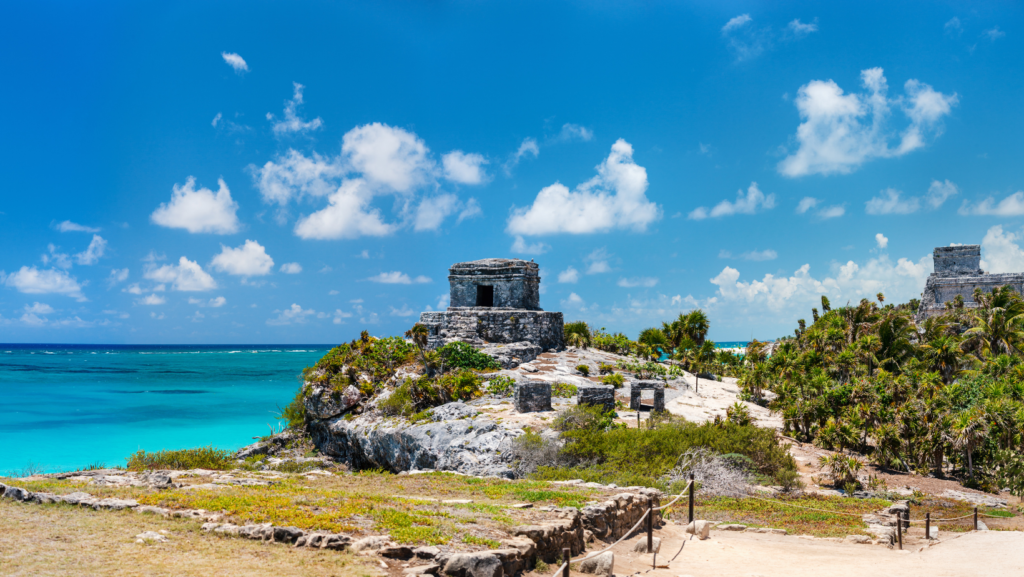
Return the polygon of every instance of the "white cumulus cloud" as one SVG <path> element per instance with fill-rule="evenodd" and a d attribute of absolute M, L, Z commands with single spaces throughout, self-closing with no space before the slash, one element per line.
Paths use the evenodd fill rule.
<path fill-rule="evenodd" d="M 999 216 L 1003 217 L 1018 216 L 1024 215 L 1024 191 L 1019 191 L 1004 198 L 997 203 L 993 197 L 989 197 L 973 205 L 965 199 L 958 212 L 962 215 Z"/>
<path fill-rule="evenodd" d="M 430 278 L 422 275 L 412 278 L 407 274 L 396 270 L 389 272 L 383 272 L 367 279 L 372 282 L 384 284 L 422 284 L 431 282 Z"/>
<path fill-rule="evenodd" d="M 1021 233 L 1004 232 L 1002 225 L 990 227 L 982 241 L 981 246 L 983 257 L 981 264 L 982 269 L 992 273 L 1013 273 L 1024 272 L 1024 253 L 1019 244 L 1024 237 Z"/>
<path fill-rule="evenodd" d="M 559 272 L 557 278 L 558 283 L 566 283 L 573 284 L 578 282 L 579 278 L 579 271 L 570 265 L 566 270 Z"/>
<path fill-rule="evenodd" d="M 267 119 L 273 122 L 272 129 L 276 135 L 283 135 L 293 133 L 299 133 L 307 131 L 316 130 L 322 127 L 323 123 L 322 119 L 318 117 L 310 121 L 304 121 L 298 114 L 298 107 L 303 104 L 303 92 L 305 87 L 297 82 L 293 82 L 293 98 L 285 102 L 284 114 L 284 118 L 280 120 L 276 119 L 273 114 L 267 113 Z"/>
<path fill-rule="evenodd" d="M 233 275 L 249 277 L 266 275 L 270 273 L 274 264 L 273 260 L 266 252 L 265 248 L 257 242 L 252 240 L 246 240 L 243 244 L 235 249 L 221 244 L 222 250 L 212 259 L 211 266 L 216 270 Z"/>
<path fill-rule="evenodd" d="M 542 189 L 530 207 L 514 208 L 506 229 L 509 234 L 525 236 L 561 233 L 580 234 L 606 232 L 615 229 L 642 231 L 662 216 L 660 207 L 646 198 L 648 183 L 646 169 L 633 161 L 633 148 L 627 141 L 620 139 L 614 143 L 610 155 L 597 168 L 598 175 L 571 191 L 559 182 Z"/>
<path fill-rule="evenodd" d="M 205 307 L 218 308 L 226 304 L 226 298 L 222 296 L 219 296 L 208 300 L 191 297 L 187 300 L 189 304 L 201 307 Z"/>
<path fill-rule="evenodd" d="M 123 269 L 112 269 L 109 276 L 107 280 L 109 288 L 117 284 L 126 281 L 129 275 L 129 271 L 128 267 Z"/>
<path fill-rule="evenodd" d="M 138 304 L 145 305 L 150 305 L 152 306 L 165 304 L 167 300 L 163 296 L 153 293 L 141 299 L 137 300 Z"/>
<path fill-rule="evenodd" d="M 294 262 L 284 263 L 280 268 L 280 272 L 287 274 L 296 274 L 301 273 L 303 269 L 300 263 Z"/>
<path fill-rule="evenodd" d="M 881 233 L 877 233 L 875 236 L 876 243 L 879 249 L 886 249 L 888 244 L 888 238 Z"/>
<path fill-rule="evenodd" d="M 487 176 L 483 168 L 489 162 L 479 153 L 465 153 L 459 149 L 443 155 L 442 160 L 445 178 L 450 181 L 465 184 L 473 185 L 480 184 L 486 180 Z"/>
<path fill-rule="evenodd" d="M 150 265 L 144 272 L 144 278 L 158 282 L 171 284 L 174 290 L 186 292 L 198 292 L 212 290 L 217 288 L 217 283 L 197 262 L 191 261 L 182 255 L 177 265 L 170 264 L 157 267 Z"/>
<path fill-rule="evenodd" d="M 526 241 L 522 236 L 516 236 L 510 249 L 512 253 L 516 254 L 539 255 L 545 253 L 550 249 L 550 246 L 542 242 L 538 242 L 531 244 Z"/>
<path fill-rule="evenodd" d="M 566 123 L 562 127 L 560 132 L 556 140 L 566 142 L 577 140 L 587 142 L 593 140 L 594 135 L 592 130 L 576 124 Z"/>
<path fill-rule="evenodd" d="M 193 233 L 233 234 L 239 230 L 239 222 L 236 214 L 238 206 L 231 196 L 230 191 L 223 179 L 218 179 L 219 188 L 216 193 L 206 188 L 195 189 L 195 177 L 189 176 L 184 186 L 174 185 L 170 202 L 159 206 L 151 215 L 151 219 L 155 224 L 169 228 L 181 228 Z"/>
<path fill-rule="evenodd" d="M 352 129 L 343 136 L 342 153 L 347 156 L 349 162 L 354 170 L 362 173 L 369 182 L 382 185 L 400 193 L 407 193 L 429 181 L 435 172 L 435 165 L 428 155 L 429 150 L 421 139 L 414 134 L 403 129 L 380 123 L 373 123 Z"/>
<path fill-rule="evenodd" d="M 723 200 L 709 210 L 705 207 L 699 207 L 689 213 L 688 218 L 695 220 L 701 220 L 709 217 L 714 218 L 739 214 L 746 214 L 751 215 L 761 211 L 772 209 L 775 205 L 775 194 L 765 195 L 758 187 L 756 182 L 752 182 L 745 195 L 741 189 L 737 193 L 737 198 L 735 202 Z"/>
<path fill-rule="evenodd" d="M 82 287 L 75 278 L 69 275 L 66 271 L 54 269 L 39 269 L 35 267 L 22 266 L 18 271 L 8 275 L 0 271 L 0 282 L 25 294 L 59 294 L 71 297 L 81 302 L 87 300 L 81 291 Z"/>
<path fill-rule="evenodd" d="M 874 197 L 866 202 L 866 206 L 865 210 L 867 214 L 876 215 L 901 214 L 910 214 L 919 210 L 920 206 L 919 198 L 913 197 L 906 198 L 902 197 L 903 192 L 892 188 L 888 188 L 880 192 L 880 196 Z"/>
<path fill-rule="evenodd" d="M 640 287 L 648 288 L 653 287 L 658 284 L 658 279 L 653 277 L 631 277 L 629 278 L 620 278 L 618 282 L 618 286 L 627 288 Z"/>
<path fill-rule="evenodd" d="M 775 317 L 781 322 L 793 323 L 797 318 L 807 315 L 811 307 L 817 306 L 821 295 L 827 295 L 833 303 L 856 303 L 862 298 L 873 299 L 878 292 L 883 292 L 893 303 L 920 297 L 925 280 L 932 270 L 932 259 L 928 254 L 915 261 L 903 257 L 894 262 L 885 253 L 860 265 L 853 261 L 832 263 L 830 276 L 818 279 L 811 276 L 809 264 L 805 264 L 788 277 L 778 277 L 768 273 L 761 280 L 741 281 L 739 270 L 727 266 L 710 282 L 718 287 L 715 297 L 717 307 L 729 309 L 731 316 L 752 315 L 751 318 Z"/>
<path fill-rule="evenodd" d="M 274 326 L 280 325 L 299 324 L 305 323 L 308 318 L 315 315 L 316 311 L 312 309 L 303 309 L 299 304 L 292 304 L 289 308 L 282 310 L 277 310 L 273 311 L 279 316 L 267 320 L 266 324 Z"/>
<path fill-rule="evenodd" d="M 598 274 L 610 272 L 612 269 L 609 263 L 611 256 L 604 248 L 596 249 L 584 258 L 585 262 L 589 263 L 587 274 Z"/>
<path fill-rule="evenodd" d="M 299 219 L 294 229 L 297 236 L 307 239 L 328 239 L 357 238 L 361 236 L 385 236 L 392 233 L 398 226 L 386 223 L 379 209 L 369 206 L 373 196 L 373 191 L 362 178 L 344 181 L 339 189 L 328 197 L 329 206 Z"/>
<path fill-rule="evenodd" d="M 222 52 L 221 56 L 226 63 L 238 74 L 242 74 L 249 71 L 249 67 L 243 57 L 236 53 Z"/>
<path fill-rule="evenodd" d="M 75 261 L 80 265 L 93 265 L 104 255 L 108 242 L 98 235 L 93 235 L 92 239 L 86 250 L 75 255 Z"/>
<path fill-rule="evenodd" d="M 787 24 L 787 28 L 794 37 L 798 39 L 805 37 L 810 34 L 818 31 L 817 19 L 809 23 L 802 23 L 799 19 L 795 19 Z"/>
<path fill-rule="evenodd" d="M 849 173 L 865 162 L 877 158 L 899 157 L 923 146 L 928 135 L 938 136 L 942 130 L 941 119 L 949 114 L 960 98 L 955 94 L 946 95 L 915 79 L 908 80 L 904 85 L 905 96 L 889 99 L 887 82 L 880 67 L 862 70 L 861 77 L 865 92 L 847 94 L 832 80 L 813 80 L 799 89 L 795 102 L 802 120 L 795 137 L 799 149 L 779 163 L 778 170 L 783 175 L 793 177 L 815 174 Z M 892 143 L 892 132 L 888 125 L 893 107 L 899 107 L 909 121 L 896 143 Z"/>
<path fill-rule="evenodd" d="M 515 168 L 524 157 L 531 156 L 535 159 L 539 154 L 539 147 L 536 139 L 527 137 L 521 143 L 515 152 L 511 154 L 504 166 L 504 169 L 507 175 L 511 175 L 512 169 Z"/>
<path fill-rule="evenodd" d="M 65 220 L 55 226 L 61 232 L 82 232 L 93 233 L 100 232 L 101 229 L 97 227 L 91 227 L 75 223 L 69 220 Z"/>

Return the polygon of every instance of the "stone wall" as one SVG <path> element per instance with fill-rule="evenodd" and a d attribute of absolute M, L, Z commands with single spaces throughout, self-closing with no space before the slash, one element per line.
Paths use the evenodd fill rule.
<path fill-rule="evenodd" d="M 446 312 L 421 312 L 420 323 L 427 326 L 429 332 L 428 343 L 429 348 L 439 347 L 449 342 L 457 340 L 480 346 L 490 343 L 513 343 L 525 341 L 536 344 L 545 350 L 550 349 L 558 350 L 564 348 L 563 329 L 564 320 L 561 312 L 534 311 L 517 309 L 509 309 L 503 310 L 483 307 L 465 308 L 451 308 Z"/>
<path fill-rule="evenodd" d="M 449 269 L 450 295 L 450 307 L 477 307 L 477 286 L 489 286 L 493 288 L 493 300 L 492 307 L 532 310 L 540 310 L 539 301 L 539 265 L 533 262 L 516 259 L 485 259 L 476 261 L 455 264 Z"/>
<path fill-rule="evenodd" d="M 933 254 L 934 272 L 927 278 L 917 316 L 919 322 L 929 317 L 943 314 L 946 310 L 945 303 L 953 301 L 958 295 L 963 297 L 965 309 L 977 308 L 973 294 L 975 289 L 980 289 L 984 292 L 989 292 L 998 287 L 1008 285 L 1019 293 L 1024 294 L 1024 273 L 1011 273 L 989 274 L 980 269 L 980 245 L 968 245 L 953 247 L 936 247 Z"/>
<path fill-rule="evenodd" d="M 614 388 L 609 385 L 603 385 L 596 384 L 592 385 L 577 385 L 577 405 L 584 405 L 601 406 L 605 412 L 612 411 L 615 407 Z"/>
<path fill-rule="evenodd" d="M 514 404 L 516 411 L 520 413 L 550 411 L 552 410 L 551 399 L 552 394 L 551 389 L 551 384 L 545 381 L 524 381 L 515 384 L 514 399 Z"/>
<path fill-rule="evenodd" d="M 966 275 L 975 276 L 984 273 L 980 266 L 980 245 L 961 245 L 963 246 L 935 247 L 933 254 L 934 273 L 938 276 L 951 276 Z"/>
<path fill-rule="evenodd" d="M 630 408 L 639 411 L 642 407 L 641 399 L 643 390 L 653 390 L 653 406 L 651 410 L 654 412 L 665 412 L 665 395 L 664 390 L 665 386 L 663 382 L 651 380 L 643 380 L 631 383 L 630 400 Z"/>

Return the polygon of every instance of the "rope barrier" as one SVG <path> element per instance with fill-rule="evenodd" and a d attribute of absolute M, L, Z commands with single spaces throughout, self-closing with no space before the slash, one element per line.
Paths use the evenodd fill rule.
<path fill-rule="evenodd" d="M 558 577 L 562 572 L 568 564 L 568 562 L 565 562 L 560 566 L 552 576 L 553 577 Z"/>
<path fill-rule="evenodd" d="M 658 511 L 666 509 L 675 503 L 685 495 L 691 490 L 689 484 L 686 489 L 682 492 L 674 499 L 669 503 L 665 505 L 659 507 L 655 507 L 654 510 Z"/>
<path fill-rule="evenodd" d="M 942 519 L 937 519 L 933 518 L 929 520 L 933 523 L 939 522 L 943 522 L 954 521 L 962 519 L 969 518 L 973 517 L 973 513 L 959 517 Z M 925 523 L 926 520 L 922 519 L 914 520 L 906 520 L 905 518 L 904 522 L 915 523 Z M 982 515 L 980 512 L 978 516 Z"/>
<path fill-rule="evenodd" d="M 633 527 L 628 531 L 616 542 L 599 551 L 591 553 L 583 557 L 569 560 L 573 563 L 587 560 L 588 559 L 601 554 L 609 550 L 623 541 L 631 535 L 647 517 L 650 511 L 649 509 L 641 517 Z"/>

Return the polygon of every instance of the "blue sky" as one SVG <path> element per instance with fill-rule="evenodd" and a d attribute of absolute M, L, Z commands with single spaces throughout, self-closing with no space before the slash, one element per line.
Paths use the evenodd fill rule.
<path fill-rule="evenodd" d="M 504 256 L 536 259 L 543 273 L 541 307 L 630 335 L 699 305 L 708 311 L 717 341 L 786 335 L 826 293 L 834 305 L 884 292 L 890 302 L 918 297 L 931 267 L 931 248 L 952 243 L 982 243 L 984 263 L 991 272 L 1024 271 L 1024 178 L 1023 9 L 1014 3 L 746 3 L 474 2 L 81 4 L 40 2 L 11 5 L 0 27 L 0 104 L 7 112 L 0 147 L 0 342 L 189 343 L 331 343 L 351 339 L 364 328 L 377 335 L 403 333 L 422 311 L 446 306 L 447 268 L 454 262 Z"/>

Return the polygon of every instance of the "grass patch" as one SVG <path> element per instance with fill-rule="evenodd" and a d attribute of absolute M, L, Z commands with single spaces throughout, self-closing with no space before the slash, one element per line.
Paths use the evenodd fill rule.
<path fill-rule="evenodd" d="M 212 447 L 206 447 L 180 450 L 160 451 L 150 453 L 143 450 L 137 452 L 128 458 L 126 468 L 131 471 L 144 471 L 166 469 L 178 470 L 197 469 L 223 470 L 231 468 L 234 464 L 229 451 L 216 449 Z"/>
<path fill-rule="evenodd" d="M 890 505 L 889 501 L 874 499 L 841 498 L 806 495 L 795 498 L 776 498 L 780 503 L 750 498 L 741 499 L 722 497 L 702 499 L 698 491 L 695 507 L 699 512 L 698 517 L 756 527 L 765 527 L 785 529 L 791 534 L 805 534 L 820 537 L 843 537 L 853 534 L 863 534 L 867 526 L 859 516 L 864 514 L 875 512 Z M 798 507 L 808 507 L 821 510 L 813 511 Z"/>
<path fill-rule="evenodd" d="M 500 548 L 501 544 L 499 541 L 491 539 L 479 537 L 472 535 L 467 535 L 462 538 L 463 542 L 468 544 L 485 546 L 491 549 L 496 549 Z"/>

